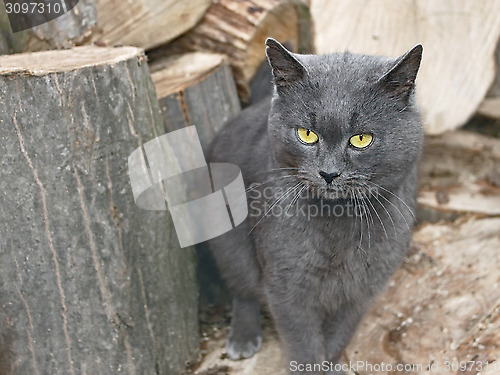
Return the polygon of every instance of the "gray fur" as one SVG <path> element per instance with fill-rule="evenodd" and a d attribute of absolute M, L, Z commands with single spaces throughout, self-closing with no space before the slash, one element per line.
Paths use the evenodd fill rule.
<path fill-rule="evenodd" d="M 226 349 L 231 359 L 248 358 L 261 347 L 260 304 L 269 308 L 289 360 L 302 364 L 320 364 L 324 361 L 338 362 L 367 307 L 400 264 L 408 248 L 414 221 L 417 169 L 423 136 L 419 111 L 414 96 L 414 84 L 423 49 L 419 46 L 397 59 L 342 53 L 321 56 L 292 54 L 271 38 L 267 40 L 267 56 L 273 71 L 275 88 L 273 97 L 252 106 L 226 125 L 213 143 L 210 158 L 212 162 L 229 162 L 239 165 L 249 191 L 249 218 L 234 230 L 211 241 L 210 246 L 219 269 L 234 294 L 232 328 Z M 374 137 L 371 145 L 362 151 L 349 146 L 349 137 L 362 133 L 371 133 Z M 301 144 L 296 135 L 297 127 L 312 129 L 320 135 L 318 143 L 311 145 Z M 330 184 L 319 175 L 320 171 L 337 176 Z M 319 370 L 291 372 L 295 374 L 324 374 Z M 315 207 L 322 215 L 305 215 Z M 275 202 L 273 210 L 264 210 L 266 200 L 268 209 Z M 269 199 L 269 191 L 278 194 Z M 299 168 L 282 170 L 277 168 Z"/>

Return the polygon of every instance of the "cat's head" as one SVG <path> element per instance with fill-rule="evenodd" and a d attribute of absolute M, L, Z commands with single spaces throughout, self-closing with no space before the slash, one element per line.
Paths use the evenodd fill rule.
<path fill-rule="evenodd" d="M 279 166 L 285 168 L 298 168 L 297 178 L 307 181 L 311 189 L 331 197 L 333 193 L 349 193 L 353 189 L 378 185 L 393 190 L 415 167 L 420 153 L 423 135 L 419 110 L 415 98 L 415 81 L 422 54 L 422 46 L 418 45 L 401 57 L 393 59 L 376 56 L 359 55 L 346 52 L 321 56 L 292 54 L 274 39 L 268 39 L 266 52 L 273 72 L 275 90 L 269 120 L 270 141 Z"/>

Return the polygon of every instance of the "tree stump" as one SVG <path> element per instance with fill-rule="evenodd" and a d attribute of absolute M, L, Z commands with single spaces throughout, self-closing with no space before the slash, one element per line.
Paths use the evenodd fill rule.
<path fill-rule="evenodd" d="M 227 121 L 236 115 L 241 109 L 230 67 L 224 55 L 198 52 L 174 56 L 156 62 L 151 65 L 152 77 L 163 114 L 166 133 L 188 126 L 195 125 L 203 148 L 206 153 L 211 142 L 215 135 Z"/>
<path fill-rule="evenodd" d="M 267 37 L 272 37 L 282 42 L 289 42 L 294 50 L 299 47 L 299 19 L 296 7 L 289 0 L 255 0 L 249 1 L 215 0 L 199 24 L 188 33 L 166 47 L 151 54 L 152 59 L 161 56 L 184 53 L 190 51 L 200 51 L 218 53 L 227 55 L 233 71 L 240 98 L 245 102 L 249 96 L 248 84 L 260 65 L 265 59 L 265 41 Z"/>
<path fill-rule="evenodd" d="M 127 170 L 127 159 L 132 152 L 146 142 L 164 133 L 162 117 L 145 57 L 141 50 L 132 47 L 114 48 L 79 47 L 69 50 L 33 53 L 0 57 L 0 274 L 0 374 L 179 374 L 198 352 L 197 291 L 193 248 L 180 249 L 170 217 L 166 211 L 145 211 L 135 205 Z"/>

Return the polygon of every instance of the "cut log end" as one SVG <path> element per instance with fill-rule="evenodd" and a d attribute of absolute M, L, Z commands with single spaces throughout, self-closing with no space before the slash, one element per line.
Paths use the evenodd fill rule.
<path fill-rule="evenodd" d="M 91 46 L 83 46 L 61 51 L 48 51 L 0 56 L 0 74 L 7 75 L 13 73 L 26 73 L 32 75 L 42 75 L 46 74 L 66 72 L 83 68 L 110 65 L 136 57 L 141 61 L 145 58 L 143 50 L 135 47 L 119 47 L 115 48 Z"/>
<path fill-rule="evenodd" d="M 235 84 L 228 61 L 224 55 L 200 52 L 193 52 L 181 55 L 171 56 L 163 60 L 157 61 L 151 66 L 153 80 L 163 113 L 165 129 L 167 131 L 173 131 L 187 126 L 196 125 L 203 149 L 207 151 L 210 143 L 214 136 L 226 122 L 240 111 L 240 106 Z"/>
<path fill-rule="evenodd" d="M 291 2 L 283 0 L 263 0 L 248 2 L 237 2 L 230 0 L 220 0 L 214 2 L 198 25 L 185 35 L 179 38 L 165 48 L 159 49 L 150 54 L 153 60 L 174 54 L 182 54 L 187 52 L 200 51 L 210 53 L 221 53 L 227 55 L 234 75 L 240 99 L 244 102 L 248 100 L 250 92 L 248 85 L 260 65 L 265 59 L 265 41 L 267 37 L 272 37 L 282 42 L 289 42 L 294 50 L 298 49 L 299 43 L 299 16 L 296 8 Z"/>
<path fill-rule="evenodd" d="M 205 77 L 211 72 L 222 65 L 226 60 L 225 55 L 199 52 L 188 53 L 188 54 L 172 56 L 151 66 L 152 76 L 158 97 L 162 98 L 175 92 L 183 90 L 194 85 Z"/>

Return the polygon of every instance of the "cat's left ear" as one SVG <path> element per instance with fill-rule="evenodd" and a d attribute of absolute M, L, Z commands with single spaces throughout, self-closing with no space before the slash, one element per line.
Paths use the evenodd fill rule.
<path fill-rule="evenodd" d="M 293 55 L 293 54 L 274 39 L 268 38 L 266 41 L 267 48 L 266 49 L 266 53 L 269 63 L 271 66 L 275 85 L 279 93 L 288 86 L 304 78 L 306 71 L 304 67 Z"/>
<path fill-rule="evenodd" d="M 392 68 L 377 81 L 385 90 L 389 92 L 391 96 L 405 101 L 414 90 L 415 82 L 422 58 L 423 48 L 421 44 L 419 44 L 395 61 L 396 62 Z"/>

